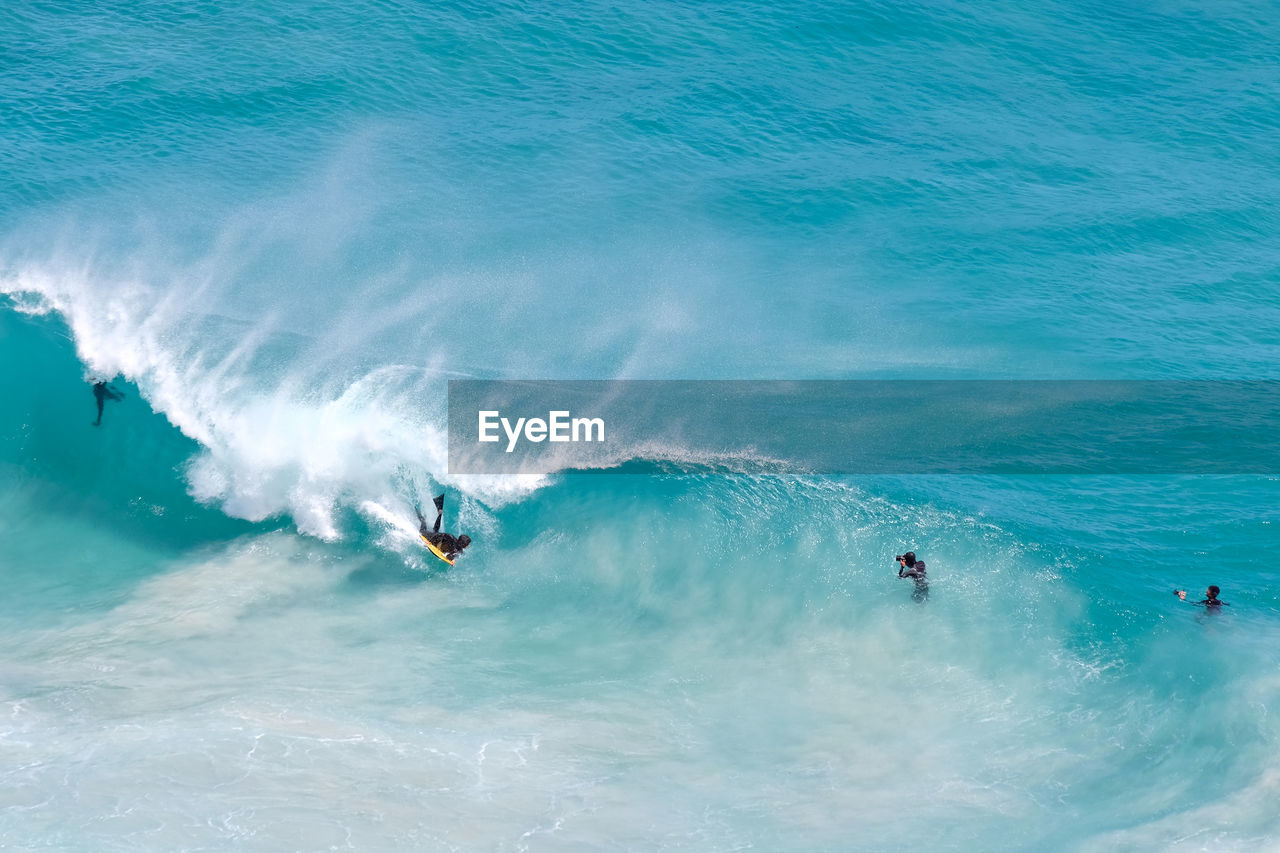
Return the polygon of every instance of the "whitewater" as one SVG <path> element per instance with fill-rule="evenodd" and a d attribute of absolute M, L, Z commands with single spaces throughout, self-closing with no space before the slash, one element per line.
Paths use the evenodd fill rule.
<path fill-rule="evenodd" d="M 802 469 L 776 454 L 641 444 L 547 472 L 474 475 L 449 466 L 449 380 L 1280 379 L 1280 113 L 1274 84 L 1280 25 L 1267 4 L 935 3 L 373 3 L 23 3 L 0 9 L 0 606 L 0 847 L 19 850 L 1280 850 L 1280 544 L 1274 474 L 1124 476 L 854 475 Z M 415 510 L 445 493 L 445 529 L 474 539 L 452 568 L 421 547 Z M 929 565 L 930 596 L 918 603 L 893 558 L 911 548 Z M 1183 602 L 1213 583 L 1231 606 L 1216 614 Z M 95 427 L 94 381 L 120 389 Z M 922 428 L 946 427 L 946 411 L 909 412 Z"/>

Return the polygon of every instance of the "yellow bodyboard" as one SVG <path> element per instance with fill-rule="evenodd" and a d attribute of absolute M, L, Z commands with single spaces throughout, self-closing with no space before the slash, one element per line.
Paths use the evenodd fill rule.
<path fill-rule="evenodd" d="M 444 553 L 428 540 L 426 536 L 421 537 L 429 550 L 441 560 L 450 565 L 454 565 L 454 560 L 447 557 Z"/>

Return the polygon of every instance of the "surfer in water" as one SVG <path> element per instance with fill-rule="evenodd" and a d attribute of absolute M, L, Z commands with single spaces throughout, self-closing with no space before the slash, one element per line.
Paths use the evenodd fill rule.
<path fill-rule="evenodd" d="M 97 381 L 93 386 L 93 392 L 95 397 L 97 409 L 97 420 L 92 424 L 98 427 L 101 423 L 105 402 L 108 400 L 119 401 L 124 399 L 124 394 L 111 386 L 105 381 Z"/>
<path fill-rule="evenodd" d="M 442 494 L 433 499 L 438 514 L 430 531 L 426 520 L 419 508 L 415 508 L 420 524 L 420 532 L 423 537 L 443 553 L 447 559 L 451 561 L 461 554 L 471 542 L 470 537 L 464 534 L 456 537 L 448 533 L 440 533 L 445 495 Z"/>
<path fill-rule="evenodd" d="M 1208 612 L 1220 611 L 1223 606 L 1230 606 L 1227 602 L 1221 601 L 1218 597 L 1220 593 L 1220 588 L 1216 585 L 1210 585 L 1206 591 L 1206 599 L 1192 603 L 1200 606 L 1204 606 Z M 1181 600 L 1185 601 L 1188 593 L 1184 590 L 1175 590 L 1174 592 Z"/>
<path fill-rule="evenodd" d="M 910 551 L 895 558 L 899 563 L 900 567 L 898 573 L 898 578 L 909 578 L 914 580 L 915 586 L 912 596 L 915 601 L 920 602 L 927 600 L 929 592 L 925 563 L 917 560 L 914 552 Z"/>

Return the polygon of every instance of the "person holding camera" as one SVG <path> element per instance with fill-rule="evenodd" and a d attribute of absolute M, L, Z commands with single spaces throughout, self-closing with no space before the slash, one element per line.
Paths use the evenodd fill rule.
<path fill-rule="evenodd" d="M 895 557 L 900 566 L 898 573 L 898 578 L 908 578 L 913 579 L 915 586 L 912 598 L 917 601 L 923 601 L 927 599 L 929 590 L 925 563 L 916 559 L 914 552 L 910 551 Z"/>
<path fill-rule="evenodd" d="M 1210 612 L 1220 611 L 1223 606 L 1230 606 L 1227 602 L 1221 601 L 1218 597 L 1220 593 L 1220 588 L 1216 585 L 1210 585 L 1206 591 L 1206 599 L 1193 603 L 1204 607 Z M 1174 590 L 1174 594 L 1178 596 L 1182 601 L 1187 601 L 1187 592 L 1184 590 Z"/>

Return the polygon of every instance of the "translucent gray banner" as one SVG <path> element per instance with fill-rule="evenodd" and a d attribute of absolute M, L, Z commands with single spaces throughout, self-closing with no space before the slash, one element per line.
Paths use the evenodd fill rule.
<path fill-rule="evenodd" d="M 458 474 L 543 474 L 564 470 L 613 468 L 635 459 L 698 461 L 748 460 L 781 472 L 859 474 L 1280 474 L 1280 454 L 1275 441 L 1280 419 L 1280 381 L 874 381 L 490 381 L 449 381 L 449 469 Z"/>

